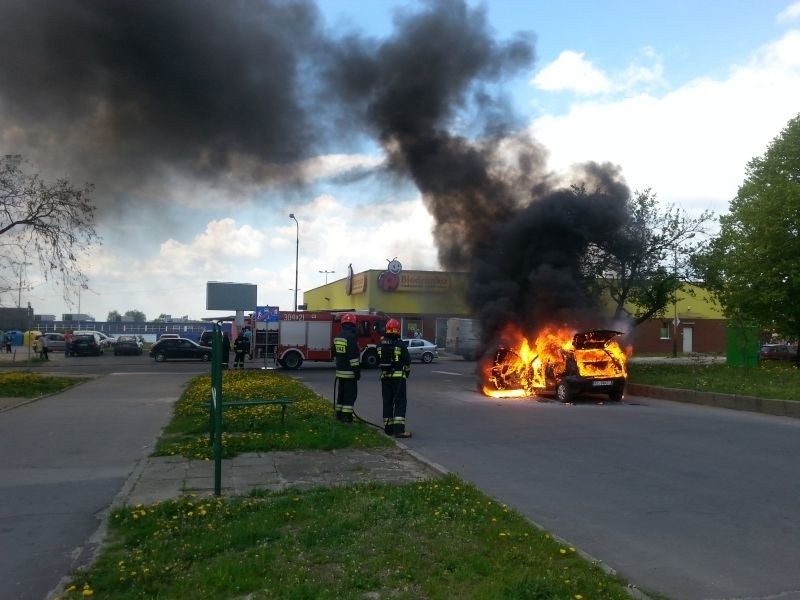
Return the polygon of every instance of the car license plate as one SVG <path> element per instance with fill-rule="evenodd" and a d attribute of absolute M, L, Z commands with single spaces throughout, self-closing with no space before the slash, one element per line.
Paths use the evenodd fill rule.
<path fill-rule="evenodd" d="M 610 386 L 614 383 L 613 382 L 609 380 L 600 380 L 596 381 L 593 381 L 592 385 L 597 387 L 604 386 Z"/>

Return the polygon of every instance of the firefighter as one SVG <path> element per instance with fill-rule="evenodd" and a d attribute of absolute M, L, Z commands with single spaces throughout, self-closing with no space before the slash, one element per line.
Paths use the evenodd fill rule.
<path fill-rule="evenodd" d="M 234 342 L 234 354 L 235 352 L 234 368 L 244 369 L 245 354 L 249 351 L 249 343 L 243 334 L 240 332 Z"/>
<path fill-rule="evenodd" d="M 230 339 L 228 333 L 229 332 L 223 332 L 222 341 L 222 355 L 221 357 L 222 369 L 228 369 L 229 365 L 229 358 L 231 347 Z"/>
<path fill-rule="evenodd" d="M 341 332 L 333 341 L 336 369 L 336 379 L 338 388 L 336 410 L 336 420 L 349 423 L 353 422 L 354 406 L 357 396 L 358 386 L 357 382 L 360 378 L 360 355 L 357 340 L 356 324 L 357 320 L 355 314 L 346 313 L 341 316 Z"/>
<path fill-rule="evenodd" d="M 411 433 L 405 430 L 405 421 L 407 401 L 406 380 L 410 375 L 410 370 L 411 359 L 407 348 L 400 338 L 400 322 L 395 319 L 390 319 L 386 324 L 386 333 L 378 349 L 383 407 L 384 429 L 386 434 L 398 438 L 411 438 Z"/>

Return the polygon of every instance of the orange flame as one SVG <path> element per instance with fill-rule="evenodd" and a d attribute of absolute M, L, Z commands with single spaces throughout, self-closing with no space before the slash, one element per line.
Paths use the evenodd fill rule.
<path fill-rule="evenodd" d="M 579 375 L 586 377 L 627 377 L 626 361 L 633 348 L 622 349 L 614 338 L 601 346 L 575 349 L 573 345 L 574 330 L 552 326 L 545 327 L 535 337 L 529 338 L 515 326 L 509 324 L 499 337 L 503 342 L 494 356 L 484 359 L 479 367 L 483 394 L 492 397 L 518 397 L 533 396 L 546 389 L 551 389 L 554 379 L 568 370 L 568 362 L 573 361 Z"/>

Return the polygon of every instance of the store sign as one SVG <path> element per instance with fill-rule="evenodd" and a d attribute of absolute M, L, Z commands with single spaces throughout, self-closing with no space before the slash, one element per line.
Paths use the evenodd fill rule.
<path fill-rule="evenodd" d="M 352 276 L 352 281 L 351 294 L 361 294 L 365 292 L 367 285 L 367 280 L 366 273 L 360 273 Z"/>
<path fill-rule="evenodd" d="M 424 272 L 404 271 L 399 274 L 399 282 L 396 291 L 401 292 L 414 292 L 437 293 L 446 292 L 451 289 L 451 280 L 449 275 L 436 273 Z"/>

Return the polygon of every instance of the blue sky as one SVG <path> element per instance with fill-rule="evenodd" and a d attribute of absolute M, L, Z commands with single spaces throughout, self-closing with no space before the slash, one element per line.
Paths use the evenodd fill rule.
<path fill-rule="evenodd" d="M 560 173 L 576 162 L 592 160 L 617 163 L 632 190 L 651 186 L 663 204 L 675 204 L 693 214 L 706 209 L 722 214 L 743 178 L 746 161 L 759 154 L 800 109 L 800 2 L 769 0 L 556 2 L 504 0 L 485 3 L 488 20 L 498 39 L 507 39 L 519 30 L 534 33 L 536 59 L 533 69 L 501 85 L 526 129 L 549 150 L 549 167 Z M 439 268 L 431 232 L 433 222 L 411 182 L 388 183 L 373 178 L 345 183 L 319 175 L 347 173 L 353 165 L 379 164 L 383 157 L 377 145 L 366 144 L 354 152 L 352 145 L 320 158 L 309 168 L 309 186 L 294 190 L 233 184 L 209 189 L 176 174 L 169 189 L 138 190 L 162 201 L 158 218 L 108 220 L 98 227 L 106 243 L 84 258 L 90 288 L 81 293 L 81 311 L 102 320 L 110 310 L 139 309 L 152 318 L 162 313 L 196 318 L 215 315 L 205 310 L 205 281 L 218 280 L 257 283 L 259 303 L 293 307 L 295 224 L 287 214 L 296 213 L 300 226 L 299 292 L 324 284 L 327 269 L 329 282 L 343 276 L 350 262 L 357 271 L 384 267 L 387 260 L 397 257 L 407 270 Z M 353 29 L 379 38 L 391 34 L 393 8 L 415 9 L 417 2 L 321 0 L 318 5 L 327 25 L 334 30 Z M 28 271 L 22 297 L 40 313 L 77 312 L 77 292 L 50 287 L 37 273 Z M 14 124 L 0 106 L 0 144 L 5 154 L 14 152 Z"/>

